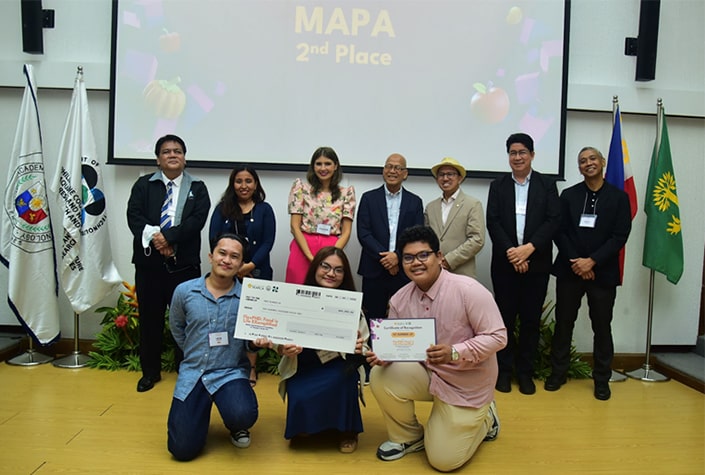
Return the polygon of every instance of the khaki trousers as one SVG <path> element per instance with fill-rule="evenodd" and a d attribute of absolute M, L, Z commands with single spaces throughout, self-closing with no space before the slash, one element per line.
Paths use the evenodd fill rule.
<path fill-rule="evenodd" d="M 385 419 L 389 440 L 398 443 L 410 443 L 424 437 L 425 450 L 429 463 L 438 471 L 451 471 L 465 464 L 473 455 L 493 424 L 493 419 L 489 411 L 489 404 L 476 408 L 449 405 L 429 393 L 431 372 L 418 362 L 396 362 L 385 367 L 379 366 L 373 367 L 370 376 L 370 387 L 376 399 Z M 415 401 L 432 401 L 433 405 L 425 430 L 417 419 L 415 411 Z"/>

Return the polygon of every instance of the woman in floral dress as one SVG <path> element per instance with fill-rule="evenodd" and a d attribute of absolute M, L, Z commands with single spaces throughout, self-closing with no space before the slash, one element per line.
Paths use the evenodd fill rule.
<path fill-rule="evenodd" d="M 290 247 L 290 254 L 287 264 L 285 282 L 302 284 L 310 264 L 318 250 L 326 246 L 334 246 L 343 250 L 350 238 L 355 208 L 355 194 L 353 186 L 345 187 L 339 186 L 342 176 L 338 156 L 331 147 L 320 147 L 313 153 L 307 173 L 307 183 L 300 179 L 295 180 L 290 192 L 288 202 L 288 211 L 291 216 L 290 226 L 293 237 Z"/>

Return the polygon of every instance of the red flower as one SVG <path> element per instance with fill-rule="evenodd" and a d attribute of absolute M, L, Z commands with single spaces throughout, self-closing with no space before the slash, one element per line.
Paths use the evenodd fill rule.
<path fill-rule="evenodd" d="M 124 315 L 118 315 L 115 319 L 115 323 L 116 327 L 121 328 L 125 328 L 128 324 L 128 317 Z"/>

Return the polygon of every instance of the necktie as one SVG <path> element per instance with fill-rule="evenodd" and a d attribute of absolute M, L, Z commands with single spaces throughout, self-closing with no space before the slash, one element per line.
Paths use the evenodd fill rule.
<path fill-rule="evenodd" d="M 160 228 L 163 230 L 169 229 L 172 225 L 172 221 L 169 213 L 169 209 L 171 205 L 172 201 L 173 192 L 172 188 L 174 183 L 172 181 L 168 181 L 166 189 L 166 194 L 163 205 L 161 209 L 160 224 Z"/>

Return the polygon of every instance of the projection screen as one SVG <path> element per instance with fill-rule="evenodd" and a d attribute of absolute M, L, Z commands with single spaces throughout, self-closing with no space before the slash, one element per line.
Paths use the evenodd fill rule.
<path fill-rule="evenodd" d="M 491 176 L 507 168 L 504 142 L 510 133 L 522 131 L 533 135 L 544 173 L 563 177 L 569 2 L 565 0 L 388 0 L 384 1 L 186 0 L 120 0 L 114 1 L 109 163 L 152 163 L 155 138 L 172 132 L 186 139 L 190 166 L 230 168 L 234 162 L 246 162 L 263 169 L 304 170 L 314 150 L 323 144 L 335 148 L 346 172 L 375 172 L 391 152 L 406 155 L 412 174 L 424 174 L 445 155 L 463 162 L 471 176 Z"/>

